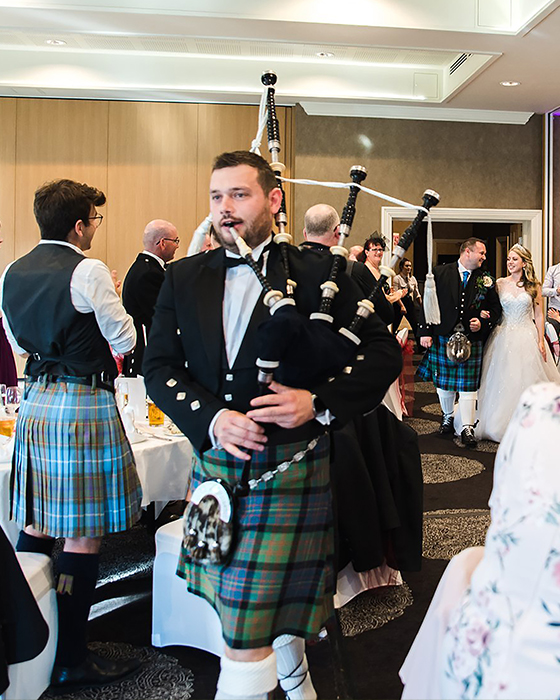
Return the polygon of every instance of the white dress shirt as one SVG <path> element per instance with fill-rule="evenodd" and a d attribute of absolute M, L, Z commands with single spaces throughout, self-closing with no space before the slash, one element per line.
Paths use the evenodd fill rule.
<path fill-rule="evenodd" d="M 153 253 L 149 251 L 143 249 L 142 254 L 144 254 L 153 257 L 154 259 L 158 261 L 158 262 L 164 270 L 165 268 L 165 263 L 160 257 Z"/>
<path fill-rule="evenodd" d="M 558 294 L 557 290 L 560 286 L 560 263 L 552 266 L 547 270 L 542 288 L 542 295 L 549 298 L 549 308 L 553 308 L 560 311 L 560 294 Z"/>
<path fill-rule="evenodd" d="M 81 250 L 68 242 L 42 239 L 38 245 L 62 245 L 68 247 L 85 257 L 75 268 L 71 278 L 70 287 L 71 302 L 78 313 L 94 313 L 101 333 L 115 352 L 124 354 L 132 350 L 136 343 L 136 333 L 132 318 L 127 314 L 115 289 L 109 268 L 100 260 L 86 258 Z M 3 323 L 9 342 L 16 353 L 25 357 L 29 354 L 18 345 L 4 313 Z M 6 274 L 13 263 L 9 263 L 0 280 L 0 307 L 3 302 L 3 290 Z"/>

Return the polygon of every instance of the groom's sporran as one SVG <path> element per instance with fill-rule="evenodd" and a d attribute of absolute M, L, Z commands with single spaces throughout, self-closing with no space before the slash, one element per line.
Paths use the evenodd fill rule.
<path fill-rule="evenodd" d="M 459 323 L 455 328 L 453 333 L 449 338 L 446 344 L 446 354 L 449 360 L 456 364 L 461 364 L 465 362 L 471 357 L 472 345 L 465 333 L 465 329 L 462 323 Z"/>

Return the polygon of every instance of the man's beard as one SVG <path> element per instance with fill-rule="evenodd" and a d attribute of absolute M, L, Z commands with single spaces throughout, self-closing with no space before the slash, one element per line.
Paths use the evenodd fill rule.
<path fill-rule="evenodd" d="M 259 218 L 249 224 L 244 221 L 245 228 L 242 237 L 249 246 L 253 249 L 267 239 L 271 233 L 272 223 L 270 210 L 261 212 Z M 235 241 L 226 241 L 222 234 L 222 226 L 214 224 L 216 237 L 220 243 L 225 249 L 238 254 L 239 250 Z"/>

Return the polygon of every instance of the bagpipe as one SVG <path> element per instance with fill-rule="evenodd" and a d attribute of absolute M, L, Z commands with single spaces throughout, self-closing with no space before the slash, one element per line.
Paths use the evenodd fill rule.
<path fill-rule="evenodd" d="M 280 160 L 280 134 L 275 105 L 275 87 L 277 76 L 273 71 L 266 71 L 261 79 L 266 91 L 268 149 L 272 159 L 271 166 L 282 194 L 282 202 L 275 219 L 278 231 L 273 240 L 279 246 L 286 279 L 286 292 L 273 288 L 252 256 L 252 250 L 233 228 L 230 229 L 241 255 L 256 275 L 264 290 L 263 302 L 269 308 L 270 316 L 258 329 L 258 380 L 263 392 L 273 379 L 292 387 L 309 389 L 321 381 L 340 373 L 352 360 L 361 342 L 360 331 L 365 321 L 375 311 L 373 300 L 384 282 L 395 274 L 393 270 L 417 236 L 422 222 L 431 208 L 439 203 L 439 195 L 430 189 L 425 191 L 422 203 L 414 220 L 401 236 L 395 249 L 389 267 L 381 268 L 381 277 L 368 297 L 359 301 L 354 318 L 347 328 L 333 329 L 332 307 L 339 288 L 337 281 L 346 268 L 348 252 L 344 245 L 345 238 L 350 234 L 356 210 L 356 200 L 367 174 L 366 168 L 357 164 L 351 168 L 348 198 L 341 217 L 339 241 L 330 250 L 332 261 L 328 277 L 321 285 L 320 308 L 307 317 L 298 311 L 294 297 L 297 281 L 293 277 L 290 267 L 290 252 L 293 237 L 286 231 L 287 219 L 282 174 L 286 167 Z"/>

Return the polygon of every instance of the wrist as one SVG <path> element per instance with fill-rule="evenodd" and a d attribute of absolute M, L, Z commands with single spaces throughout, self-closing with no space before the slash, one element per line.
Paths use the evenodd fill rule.
<path fill-rule="evenodd" d="M 317 395 L 312 393 L 311 396 L 311 406 L 314 420 L 318 417 L 325 414 L 327 410 L 327 407 L 323 401 Z"/>

